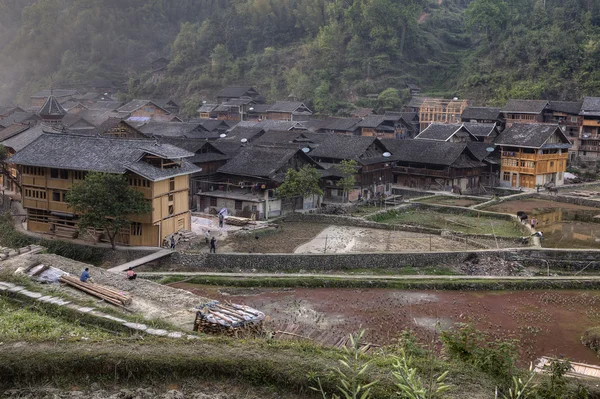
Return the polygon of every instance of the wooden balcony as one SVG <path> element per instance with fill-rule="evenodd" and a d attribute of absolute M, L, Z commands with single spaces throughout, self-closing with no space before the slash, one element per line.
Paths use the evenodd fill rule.
<path fill-rule="evenodd" d="M 393 174 L 398 174 L 403 173 L 401 174 L 418 175 L 425 176 L 446 177 L 446 178 L 450 177 L 450 169 L 439 170 L 435 170 L 424 168 L 420 168 L 406 167 L 399 166 L 393 169 Z"/>
<path fill-rule="evenodd" d="M 53 188 L 65 190 L 69 189 L 73 182 L 69 179 L 55 179 L 49 178 L 47 181 L 47 187 L 49 188 Z"/>
<path fill-rule="evenodd" d="M 581 151 L 598 152 L 600 152 L 600 146 L 584 145 L 585 146 L 580 146 L 579 149 Z"/>
<path fill-rule="evenodd" d="M 46 185 L 46 179 L 44 176 L 22 175 L 22 185 L 24 186 L 28 186 L 45 187 Z"/>
<path fill-rule="evenodd" d="M 152 192 L 152 188 L 148 187 L 144 187 L 130 186 L 137 191 L 142 193 L 146 199 L 151 199 L 153 195 Z"/>
<path fill-rule="evenodd" d="M 503 151 L 501 155 L 503 159 L 504 158 L 514 159 L 525 160 L 535 161 L 537 156 L 537 154 L 522 153 L 518 152 L 507 151 Z"/>
<path fill-rule="evenodd" d="M 49 210 L 52 211 L 68 213 L 73 213 L 73 211 L 68 207 L 67 203 L 62 202 L 50 201 L 49 202 Z"/>
<path fill-rule="evenodd" d="M 568 153 L 558 154 L 539 154 L 538 156 L 538 160 L 567 160 L 568 158 Z"/>
<path fill-rule="evenodd" d="M 514 172 L 534 175 L 536 169 L 534 168 L 515 166 L 508 166 L 502 165 L 501 169 L 503 173 L 504 172 Z"/>
<path fill-rule="evenodd" d="M 48 202 L 45 200 L 40 200 L 27 198 L 23 198 L 23 207 L 33 209 L 48 210 Z"/>

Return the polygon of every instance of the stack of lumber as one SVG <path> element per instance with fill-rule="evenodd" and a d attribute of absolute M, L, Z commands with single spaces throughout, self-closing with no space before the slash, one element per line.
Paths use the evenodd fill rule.
<path fill-rule="evenodd" d="M 132 298 L 120 292 L 104 286 L 88 282 L 82 282 L 76 277 L 64 275 L 60 279 L 59 281 L 94 296 L 104 300 L 112 304 L 119 306 L 126 306 L 130 304 L 132 300 Z"/>
<path fill-rule="evenodd" d="M 232 225 L 238 226 L 242 226 L 247 224 L 252 220 L 249 218 L 238 217 L 232 216 L 228 216 L 225 220 L 226 223 Z"/>
<path fill-rule="evenodd" d="M 194 325 L 194 331 L 216 334 L 236 335 L 240 332 L 253 334 L 262 332 L 265 317 L 264 313 L 247 306 L 229 303 L 221 303 L 217 301 L 212 301 L 199 307 Z"/>

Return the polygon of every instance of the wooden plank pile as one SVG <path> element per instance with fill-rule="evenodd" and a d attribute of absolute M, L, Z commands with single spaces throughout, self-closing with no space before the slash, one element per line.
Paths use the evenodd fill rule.
<path fill-rule="evenodd" d="M 129 296 L 123 293 L 104 286 L 88 282 L 82 282 L 76 277 L 64 275 L 60 279 L 59 281 L 103 300 L 117 306 L 126 306 L 131 304 L 132 298 Z"/>
<path fill-rule="evenodd" d="M 225 223 L 228 224 L 238 226 L 242 226 L 247 224 L 251 222 L 253 220 L 249 218 L 230 216 L 229 216 L 225 219 Z"/>
<path fill-rule="evenodd" d="M 222 334 L 232 336 L 237 336 L 241 333 L 250 335 L 259 334 L 263 331 L 263 322 L 265 318 L 264 313 L 247 306 L 229 303 L 221 303 L 217 301 L 212 301 L 199 307 L 194 324 L 194 331 L 202 332 L 212 334 Z"/>

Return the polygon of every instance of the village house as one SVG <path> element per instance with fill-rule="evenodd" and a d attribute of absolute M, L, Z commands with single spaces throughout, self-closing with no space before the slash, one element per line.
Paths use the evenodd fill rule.
<path fill-rule="evenodd" d="M 455 124 L 460 122 L 462 113 L 469 105 L 468 100 L 460 100 L 456 98 L 452 99 L 426 98 L 413 97 L 409 103 L 407 110 L 417 112 L 419 116 L 420 130 L 424 130 L 428 126 L 433 123 Z"/>
<path fill-rule="evenodd" d="M 402 115 L 386 114 L 382 115 L 368 116 L 358 123 L 358 127 L 361 127 L 361 136 L 383 138 L 410 138 L 412 133 L 414 134 L 413 126 L 404 119 Z"/>
<path fill-rule="evenodd" d="M 386 139 L 381 141 L 391 154 L 389 160 L 394 183 L 407 187 L 425 189 L 451 191 L 461 194 L 480 193 L 482 175 L 486 174 L 487 167 L 469 148 L 469 142 L 453 142 L 438 140 L 396 140 Z"/>
<path fill-rule="evenodd" d="M 332 133 L 339 134 L 360 136 L 362 131 L 362 127 L 358 125 L 362 119 L 360 118 L 342 118 L 330 117 L 322 121 L 318 121 L 313 128 L 315 132 L 322 133 Z"/>
<path fill-rule="evenodd" d="M 123 118 L 127 118 L 133 121 L 139 122 L 153 120 L 159 120 L 168 121 L 173 119 L 173 115 L 167 110 L 161 107 L 151 100 L 135 99 L 120 107 L 116 110 Z"/>
<path fill-rule="evenodd" d="M 0 106 L 0 119 L 5 118 L 17 112 L 24 112 L 26 111 L 21 108 L 22 107 L 9 105 L 10 106 Z"/>
<path fill-rule="evenodd" d="M 30 106 L 35 109 L 40 109 L 51 95 L 60 103 L 65 102 L 81 95 L 77 90 L 71 89 L 53 89 L 51 90 L 42 90 L 30 97 Z"/>
<path fill-rule="evenodd" d="M 357 108 L 353 110 L 349 113 L 352 118 L 364 118 L 368 116 L 371 116 L 375 114 L 375 111 L 371 108 L 367 108 L 361 107 L 363 108 Z"/>
<path fill-rule="evenodd" d="M 550 113 L 549 117 L 545 122 L 559 125 L 567 137 L 571 140 L 578 137 L 581 124 L 584 118 L 578 114 L 580 114 L 583 103 L 582 101 L 575 102 L 573 101 L 550 101 L 549 106 Z"/>
<path fill-rule="evenodd" d="M 24 124 L 34 125 L 41 122 L 41 118 L 34 112 L 15 112 L 1 119 L 0 120 L 0 129 L 8 127 L 15 123 Z"/>
<path fill-rule="evenodd" d="M 477 107 L 469 106 L 464 109 L 461 115 L 461 122 L 475 123 L 496 124 L 500 132 L 504 129 L 505 122 L 503 117 L 501 108 L 495 107 Z"/>
<path fill-rule="evenodd" d="M 597 161 L 600 157 L 600 97 L 585 97 L 580 111 L 581 124 L 578 143 L 577 156 L 581 161 Z"/>
<path fill-rule="evenodd" d="M 514 123 L 543 123 L 548 121 L 551 113 L 549 106 L 549 101 L 543 100 L 528 100 L 510 99 L 501 111 L 506 122 L 506 127 L 509 128 Z"/>
<path fill-rule="evenodd" d="M 320 198 L 302 198 L 283 200 L 277 197 L 277 189 L 284 180 L 288 169 L 292 168 L 297 170 L 305 165 L 311 165 L 320 169 L 318 165 L 299 148 L 249 145 L 243 147 L 223 166 L 218 169 L 217 176 L 205 184 L 203 190 L 197 193 L 198 208 L 203 211 L 210 209 L 219 211 L 225 207 L 231 215 L 261 219 L 275 217 L 297 209 L 308 209 L 316 207 L 319 202 Z"/>
<path fill-rule="evenodd" d="M 303 102 L 287 101 L 278 101 L 270 106 L 269 106 L 266 112 L 266 118 L 270 120 L 295 121 L 301 121 L 308 120 L 312 114 L 312 112 Z"/>
<path fill-rule="evenodd" d="M 500 186 L 518 188 L 522 187 L 532 189 L 539 186 L 551 183 L 557 186 L 564 184 L 564 173 L 566 169 L 569 148 L 571 144 L 558 125 L 531 123 L 515 123 L 500 134 L 495 143 L 500 148 L 501 160 L 501 177 Z"/>
<path fill-rule="evenodd" d="M 170 60 L 166 58 L 162 57 L 152 61 L 150 75 L 151 73 L 150 82 L 155 84 L 159 83 L 166 78 L 168 71 L 168 67 Z"/>
<path fill-rule="evenodd" d="M 228 102 L 234 99 L 241 99 L 248 98 L 253 100 L 258 103 L 264 103 L 264 101 L 260 95 L 253 87 L 249 86 L 233 86 L 224 88 L 217 93 L 216 98 L 218 103 L 221 104 Z"/>
<path fill-rule="evenodd" d="M 190 229 L 191 224 L 188 200 L 189 192 L 189 176 L 200 170 L 185 159 L 194 154 L 168 144 L 159 144 L 152 140 L 133 140 L 80 136 L 72 134 L 42 134 L 39 138 L 10 158 L 9 162 L 17 164 L 21 172 L 22 202 L 27 214 L 27 229 L 36 232 L 68 237 L 78 237 L 77 216 L 65 201 L 65 195 L 72 184 L 85 178 L 87 172 L 93 171 L 126 175 L 131 186 L 142 193 L 152 204 L 152 214 L 133 217 L 130 229 L 122 231 L 117 238 L 118 243 L 127 245 L 148 246 L 161 246 L 166 236 L 182 229 Z M 102 239 L 104 232 L 88 230 L 80 238 Z"/>
<path fill-rule="evenodd" d="M 249 115 L 254 109 L 255 100 L 248 98 L 232 99 L 218 105 L 213 112 L 215 112 L 218 120 L 237 121 L 249 121 Z"/>
<path fill-rule="evenodd" d="M 447 142 L 462 142 L 477 141 L 477 138 L 462 124 L 446 124 L 432 123 L 414 138 L 417 140 L 429 140 Z"/>
<path fill-rule="evenodd" d="M 110 96 L 117 93 L 121 89 L 123 85 L 118 82 L 106 79 L 96 79 L 89 84 L 90 89 L 94 92 L 103 94 L 104 95 Z"/>
<path fill-rule="evenodd" d="M 357 169 L 355 175 L 356 183 L 354 189 L 347 194 L 349 201 L 357 200 L 359 196 L 366 199 L 385 194 L 390 193 L 393 180 L 388 151 L 379 139 L 375 137 L 371 137 L 340 135 L 324 135 L 320 137 L 316 135 L 310 137 L 319 140 L 317 147 L 307 153 L 325 169 L 325 176 L 329 172 L 330 177 L 326 178 L 324 202 L 340 202 L 345 201 L 343 191 L 337 185 L 337 181 L 343 177 L 335 166 L 345 160 L 354 160 L 357 164 Z"/>
<path fill-rule="evenodd" d="M 469 123 L 465 122 L 463 125 L 479 142 L 486 143 L 493 143 L 500 133 L 498 127 L 496 123 Z"/>
<path fill-rule="evenodd" d="M 410 96 L 419 96 L 421 91 L 420 87 L 415 84 L 407 82 L 405 83 L 406 87 L 409 91 Z"/>
<path fill-rule="evenodd" d="M 197 110 L 200 119 L 216 119 L 218 115 L 215 111 L 215 110 L 218 106 L 218 104 L 211 104 L 204 102 L 203 102 L 202 106 L 200 106 Z"/>

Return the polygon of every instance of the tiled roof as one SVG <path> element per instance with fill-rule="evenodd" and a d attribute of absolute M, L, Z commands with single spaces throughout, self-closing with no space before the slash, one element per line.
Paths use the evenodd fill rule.
<path fill-rule="evenodd" d="M 545 100 L 530 100 L 510 99 L 504 107 L 503 106 L 502 112 L 507 113 L 537 114 L 542 113 L 545 108 L 549 105 L 549 102 Z"/>
<path fill-rule="evenodd" d="M 498 120 L 501 116 L 501 109 L 496 107 L 466 107 L 461 114 L 461 118 L 464 120 L 473 120 L 471 119 L 480 120 Z"/>
<path fill-rule="evenodd" d="M 541 148 L 552 135 L 556 133 L 561 137 L 561 141 L 565 144 L 570 143 L 558 125 L 552 124 L 520 123 L 515 123 L 509 128 L 503 131 L 498 137 L 494 143 L 498 145 L 508 145 L 520 147 Z"/>

